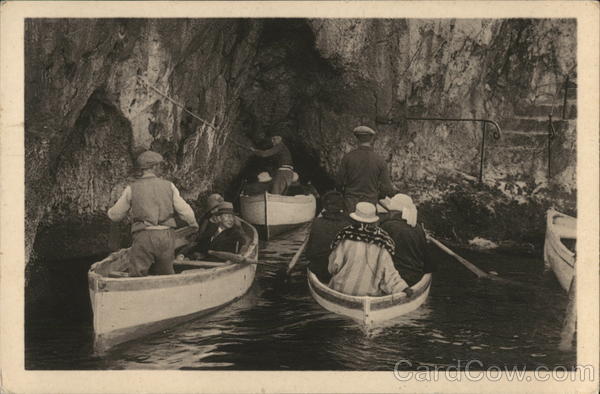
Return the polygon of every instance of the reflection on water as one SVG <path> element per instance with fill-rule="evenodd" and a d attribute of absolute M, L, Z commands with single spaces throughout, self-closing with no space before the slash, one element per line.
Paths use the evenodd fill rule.
<path fill-rule="evenodd" d="M 244 297 L 212 314 L 159 333 L 117 347 L 102 357 L 92 355 L 92 332 L 85 269 L 81 274 L 81 288 L 62 289 L 64 298 L 44 309 L 28 310 L 26 320 L 26 368 L 31 369 L 196 369 L 281 370 L 392 370 L 398 361 L 404 360 L 399 367 L 409 369 L 422 365 L 451 366 L 463 365 L 470 360 L 478 360 L 477 366 L 504 365 L 532 368 L 538 366 L 575 365 L 575 352 L 564 353 L 557 350 L 567 298 L 550 272 L 545 272 L 540 258 L 461 252 L 484 269 L 496 271 L 502 276 L 528 283 L 532 288 L 516 288 L 476 280 L 471 273 L 442 253 L 435 251 L 441 267 L 435 274 L 429 298 L 420 309 L 366 332 L 355 321 L 325 311 L 311 298 L 306 281 L 306 262 L 302 259 L 289 277 L 285 276 L 287 265 L 302 242 L 305 234 L 303 229 L 261 245 L 260 259 L 278 263 L 280 267 L 259 265 L 254 285 Z"/>

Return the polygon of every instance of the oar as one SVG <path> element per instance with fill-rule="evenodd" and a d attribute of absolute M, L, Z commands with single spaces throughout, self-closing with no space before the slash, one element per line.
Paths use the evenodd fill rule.
<path fill-rule="evenodd" d="M 472 263 L 460 256 L 454 252 L 449 248 L 426 232 L 427 239 L 434 243 L 439 248 L 446 253 L 453 257 L 462 264 L 479 278 L 483 278 L 506 284 L 521 286 L 525 287 L 526 285 L 522 283 L 510 280 L 504 279 L 500 277 L 486 273 L 486 272 L 480 269 Z M 380 204 L 386 211 L 391 212 L 384 204 L 380 203 Z"/>
<path fill-rule="evenodd" d="M 304 241 L 300 247 L 297 251 L 288 265 L 288 267 L 286 271 L 286 275 L 290 275 L 291 272 L 294 267 L 299 260 L 300 257 L 302 253 L 306 247 L 309 240 L 309 235 L 307 235 Z"/>
<path fill-rule="evenodd" d="M 432 235 L 427 234 L 427 239 L 434 243 L 436 246 L 446 253 L 453 257 L 462 264 L 479 278 L 487 279 L 501 283 L 525 287 L 528 287 L 523 283 L 519 282 L 502 278 L 485 272 L 477 267 L 472 263 L 457 254 L 450 249 L 442 243 L 431 236 Z"/>
<path fill-rule="evenodd" d="M 207 253 L 215 257 L 226 260 L 236 263 L 241 264 L 257 264 L 273 266 L 278 266 L 278 264 L 270 263 L 254 260 L 238 254 L 228 252 L 220 251 L 209 250 Z"/>

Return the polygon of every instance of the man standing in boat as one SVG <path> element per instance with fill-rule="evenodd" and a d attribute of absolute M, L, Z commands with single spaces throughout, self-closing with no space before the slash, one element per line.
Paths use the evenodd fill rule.
<path fill-rule="evenodd" d="M 368 202 L 359 202 L 356 206 L 356 210 L 350 214 L 353 224 L 342 229 L 337 235 L 332 244 L 332 252 L 329 258 L 329 272 L 333 275 L 328 287 L 345 294 L 359 296 L 378 296 L 404 292 L 409 296 L 413 293 L 394 267 L 392 257 L 395 251 L 395 246 L 394 242 L 387 233 L 376 225 L 378 218 L 375 205 Z"/>
<path fill-rule="evenodd" d="M 271 139 L 273 147 L 266 150 L 262 150 L 251 147 L 250 150 L 256 155 L 263 158 L 272 157 L 275 159 L 277 168 L 273 177 L 270 192 L 272 194 L 282 194 L 292 182 L 294 170 L 292 158 L 290 151 L 284 143 L 280 135 L 273 135 Z"/>
<path fill-rule="evenodd" d="M 359 201 L 368 202 L 376 205 L 379 198 L 394 195 L 394 189 L 392 185 L 387 166 L 384 160 L 377 154 L 373 151 L 373 142 L 376 134 L 374 130 L 366 126 L 359 126 L 352 130 L 358 142 L 358 147 L 354 150 L 344 155 L 337 175 L 336 184 L 337 189 L 343 193 L 346 203 L 347 210 L 351 212 Z"/>
<path fill-rule="evenodd" d="M 422 277 L 424 273 L 433 271 L 435 267 L 434 261 L 430 256 L 425 233 L 421 225 L 417 225 L 417 209 L 409 196 L 404 194 L 396 194 L 392 199 L 388 198 L 380 200 L 380 204 L 389 211 L 389 214 L 379 215 L 382 217 L 380 226 L 384 230 L 391 236 L 395 243 L 396 249 L 393 255 L 394 265 L 404 280 L 411 286 L 417 283 Z"/>
<path fill-rule="evenodd" d="M 177 188 L 170 182 L 159 177 L 160 173 L 160 168 L 163 158 L 158 152 L 146 151 L 139 155 L 136 161 L 137 167 L 142 170 L 142 175 L 136 180 L 125 188 L 117 202 L 108 211 L 109 218 L 115 222 L 122 221 L 131 210 L 133 242 L 129 255 L 129 277 L 145 276 L 149 274 L 160 275 L 173 274 L 174 246 L 174 237 L 173 230 L 176 226 L 174 215 L 175 212 L 192 227 L 198 227 L 192 208 L 181 197 Z"/>

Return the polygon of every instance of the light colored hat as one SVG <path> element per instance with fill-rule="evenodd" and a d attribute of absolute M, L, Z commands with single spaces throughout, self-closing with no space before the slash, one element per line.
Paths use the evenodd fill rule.
<path fill-rule="evenodd" d="M 149 150 L 142 153 L 138 156 L 136 161 L 138 168 L 143 169 L 147 169 L 163 161 L 163 157 L 159 153 Z"/>
<path fill-rule="evenodd" d="M 379 218 L 376 214 L 376 208 L 374 204 L 366 202 L 360 202 L 356 204 L 355 212 L 350 213 L 350 217 L 355 220 L 360 222 L 367 223 L 373 223 L 378 222 Z"/>
<path fill-rule="evenodd" d="M 415 227 L 417 220 L 417 209 L 409 195 L 399 193 L 392 198 L 387 197 L 384 199 L 380 200 L 381 205 L 383 205 L 386 209 L 396 211 L 402 212 L 402 218 L 407 221 L 407 223 L 413 227 Z"/>
<path fill-rule="evenodd" d="M 269 173 L 267 172 L 260 172 L 257 177 L 258 181 L 262 183 L 271 181 L 272 179 Z"/>
<path fill-rule="evenodd" d="M 210 211 L 215 208 L 219 206 L 220 204 L 224 202 L 224 198 L 219 194 L 215 193 L 208 196 L 207 201 L 207 210 Z"/>
<path fill-rule="evenodd" d="M 299 175 L 295 172 L 293 172 L 292 181 L 293 182 L 297 182 L 299 179 Z"/>
<path fill-rule="evenodd" d="M 234 212 L 233 208 L 233 204 L 229 202 L 224 201 L 218 205 L 218 208 L 217 215 L 226 214 L 228 213 L 233 214 Z"/>
<path fill-rule="evenodd" d="M 376 133 L 372 128 L 363 125 L 356 127 L 353 131 L 353 132 L 355 135 L 364 134 L 375 135 Z"/>

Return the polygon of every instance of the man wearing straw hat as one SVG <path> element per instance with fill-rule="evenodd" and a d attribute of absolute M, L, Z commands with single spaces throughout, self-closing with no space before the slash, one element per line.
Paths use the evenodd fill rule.
<path fill-rule="evenodd" d="M 157 176 L 160 172 L 160 168 L 163 158 L 158 152 L 146 151 L 139 155 L 136 161 L 137 167 L 142 170 L 142 175 L 136 180 L 125 188 L 117 202 L 108 211 L 109 218 L 115 222 L 123 220 L 131 210 L 133 242 L 129 255 L 129 276 L 137 276 L 173 274 L 174 246 L 174 239 L 173 228 L 177 226 L 174 216 L 175 212 L 192 227 L 198 227 L 192 208 L 181 198 L 178 190 L 172 183 Z"/>
<path fill-rule="evenodd" d="M 333 275 L 328 287 L 345 294 L 359 296 L 378 296 L 403 292 L 410 296 L 413 292 L 394 267 L 392 257 L 395 251 L 394 242 L 387 233 L 376 225 L 378 218 L 375 205 L 368 202 L 359 202 L 350 217 L 354 222 L 340 231 L 333 242 L 331 247 L 333 251 L 329 258 L 329 272 Z"/>
<path fill-rule="evenodd" d="M 359 201 L 368 202 L 376 205 L 379 198 L 395 194 L 394 193 L 387 166 L 384 160 L 377 154 L 373 151 L 373 143 L 376 133 L 372 128 L 365 126 L 359 126 L 352 130 L 359 144 L 356 149 L 346 154 L 343 158 L 337 175 L 336 184 L 336 188 L 343 193 L 348 211 L 351 212 Z"/>
<path fill-rule="evenodd" d="M 402 194 L 397 194 L 392 198 L 387 197 L 384 199 L 380 200 L 380 204 L 389 211 L 388 215 L 382 214 L 381 227 L 391 236 L 397 246 L 393 255 L 394 265 L 404 280 L 411 286 L 417 283 L 422 277 L 425 272 L 432 272 L 435 267 L 434 261 L 430 256 L 425 233 L 422 227 L 417 225 L 417 210 L 412 200 L 408 195 Z"/>
<path fill-rule="evenodd" d="M 250 150 L 256 155 L 263 158 L 272 157 L 276 160 L 277 169 L 274 174 L 270 192 L 272 194 L 282 194 L 292 182 L 294 170 L 292 158 L 290 151 L 284 143 L 280 135 L 274 134 L 271 139 L 273 146 L 267 150 L 262 150 L 251 147 Z"/>

